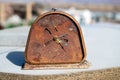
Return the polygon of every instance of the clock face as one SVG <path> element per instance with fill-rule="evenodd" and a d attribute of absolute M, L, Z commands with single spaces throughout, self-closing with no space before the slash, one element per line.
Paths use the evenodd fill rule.
<path fill-rule="evenodd" d="M 84 56 L 83 51 L 83 47 L 81 41 L 81 37 L 79 29 L 75 22 L 69 17 L 63 14 L 53 12 L 45 15 L 37 19 L 33 24 L 30 31 L 28 40 L 25 55 L 27 63 L 28 62 L 34 64 L 44 64 L 61 63 L 71 63 L 80 62 L 83 58 Z"/>

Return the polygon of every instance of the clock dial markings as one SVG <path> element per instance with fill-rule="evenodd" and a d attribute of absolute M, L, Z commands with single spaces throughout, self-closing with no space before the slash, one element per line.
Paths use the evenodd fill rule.
<path fill-rule="evenodd" d="M 59 52 L 58 54 L 52 57 L 52 59 L 56 58 L 56 57 L 61 55 Z"/>
<path fill-rule="evenodd" d="M 52 34 L 50 30 L 47 28 L 44 29 L 50 33 L 48 34 Z"/>
<path fill-rule="evenodd" d="M 54 21 L 50 22 L 52 23 L 52 25 L 57 32 L 58 30 L 57 29 L 56 22 Z"/>
<path fill-rule="evenodd" d="M 47 45 L 52 41 L 53 41 L 53 38 L 51 39 L 46 42 L 45 43 L 44 45 L 46 46 Z"/>
<path fill-rule="evenodd" d="M 55 25 L 54 28 L 57 32 L 58 31 Z"/>

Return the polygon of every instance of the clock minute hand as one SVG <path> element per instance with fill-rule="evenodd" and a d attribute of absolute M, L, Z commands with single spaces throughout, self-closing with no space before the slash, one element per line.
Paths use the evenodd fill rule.
<path fill-rule="evenodd" d="M 65 51 L 65 50 L 61 43 L 59 43 L 59 44 L 64 51 Z"/>

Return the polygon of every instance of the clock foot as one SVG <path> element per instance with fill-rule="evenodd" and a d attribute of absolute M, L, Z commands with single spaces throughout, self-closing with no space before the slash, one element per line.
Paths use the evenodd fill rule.
<path fill-rule="evenodd" d="M 82 63 L 78 63 L 66 64 L 47 64 L 35 65 L 27 63 L 24 64 L 23 69 L 27 70 L 36 69 L 76 69 L 74 68 L 79 69 L 85 69 L 89 68 L 91 64 L 90 65 L 90 61 L 89 63 L 87 60 L 83 61 Z"/>

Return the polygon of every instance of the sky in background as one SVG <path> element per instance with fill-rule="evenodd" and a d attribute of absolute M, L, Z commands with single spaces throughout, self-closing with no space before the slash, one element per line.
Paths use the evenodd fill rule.
<path fill-rule="evenodd" d="M 35 2 L 39 2 L 45 4 L 46 3 L 53 4 L 57 3 L 64 4 L 62 3 L 73 4 L 73 3 L 80 4 L 106 4 L 115 5 L 119 5 L 120 4 L 120 0 L 0 0 L 0 2 L 5 2 L 10 3 L 8 2 L 17 3 L 22 3 Z"/>

